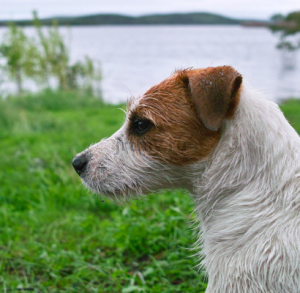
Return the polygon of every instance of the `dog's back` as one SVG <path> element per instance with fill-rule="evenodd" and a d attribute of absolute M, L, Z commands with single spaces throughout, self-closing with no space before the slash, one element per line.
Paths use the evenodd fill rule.
<path fill-rule="evenodd" d="M 214 153 L 211 162 L 199 183 L 197 194 L 201 194 L 202 201 L 197 210 L 202 222 L 204 243 L 202 252 L 205 256 L 204 261 L 209 277 L 209 286 L 206 292 L 300 292 L 300 137 L 287 121 L 276 104 L 266 100 L 258 93 L 244 86 L 241 96 L 235 119 L 227 121 L 221 140 Z"/>

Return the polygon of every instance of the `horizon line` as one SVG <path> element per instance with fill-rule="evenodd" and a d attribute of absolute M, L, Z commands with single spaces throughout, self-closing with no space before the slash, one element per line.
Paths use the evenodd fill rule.
<path fill-rule="evenodd" d="M 62 18 L 83 17 L 99 15 L 116 15 L 137 18 L 145 16 L 160 15 L 182 14 L 187 14 L 204 13 L 221 16 L 224 17 L 235 20 L 254 21 L 269 21 L 269 19 L 261 18 L 262 19 L 254 18 L 241 18 L 228 16 L 224 14 L 205 11 L 197 11 L 183 12 L 179 12 L 173 11 L 175 12 L 157 12 L 141 14 L 130 14 L 114 12 L 103 12 L 95 13 L 64 15 L 56 15 L 43 17 L 39 17 L 40 20 L 49 19 Z M 26 18 L 18 18 L 14 19 L 10 18 L 11 19 L 5 18 L 0 18 L 0 22 L 7 21 L 28 21 L 33 19 L 33 17 L 29 18 L 30 17 Z M 32 10 L 32 14 L 34 11 L 36 10 Z"/>

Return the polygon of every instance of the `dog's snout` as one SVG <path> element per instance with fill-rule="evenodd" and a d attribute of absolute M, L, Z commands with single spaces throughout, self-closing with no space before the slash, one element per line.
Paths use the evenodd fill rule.
<path fill-rule="evenodd" d="M 72 160 L 72 164 L 75 170 L 79 175 L 84 171 L 86 166 L 88 162 L 88 159 L 86 155 L 84 154 L 80 155 L 78 155 Z"/>

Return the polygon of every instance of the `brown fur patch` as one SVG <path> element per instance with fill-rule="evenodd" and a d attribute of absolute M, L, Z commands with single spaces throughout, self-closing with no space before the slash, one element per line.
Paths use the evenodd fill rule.
<path fill-rule="evenodd" d="M 200 118 L 207 127 L 212 130 L 216 130 L 220 128 L 222 121 L 226 118 L 232 118 L 239 101 L 239 91 L 242 81 L 242 76 L 230 66 L 220 66 L 218 67 L 211 67 L 204 69 L 195 71 L 190 75 L 189 80 L 190 87 L 196 110 Z"/>
<path fill-rule="evenodd" d="M 203 73 L 203 69 L 191 70 L 178 71 L 174 75 L 148 90 L 141 99 L 137 107 L 129 115 L 129 119 L 133 120 L 137 118 L 147 119 L 151 120 L 154 125 L 148 132 L 140 136 L 132 134 L 129 127 L 127 135 L 133 146 L 146 152 L 150 156 L 159 160 L 165 162 L 175 165 L 183 165 L 193 163 L 207 158 L 220 140 L 221 130 L 213 131 L 204 126 L 200 118 L 196 107 L 198 106 L 194 101 L 190 87 L 190 80 L 196 76 Z M 231 109 L 236 108 L 238 101 L 232 103 Z M 234 115 L 230 112 L 230 116 Z"/>

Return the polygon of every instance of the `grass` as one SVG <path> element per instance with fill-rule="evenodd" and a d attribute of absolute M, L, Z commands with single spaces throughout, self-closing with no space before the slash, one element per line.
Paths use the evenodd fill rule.
<path fill-rule="evenodd" d="M 76 153 L 84 149 L 92 143 L 110 135 L 119 128 L 124 119 L 124 113 L 116 108 L 125 106 L 104 105 L 101 101 L 68 93 L 45 92 L 41 94 L 18 98 L 11 98 L 0 102 L 0 231 L 0 287 L 3 292 L 29 292 L 158 292 L 204 292 L 206 287 L 205 273 L 193 267 L 197 264 L 197 259 L 189 249 L 194 242 L 191 226 L 193 204 L 190 198 L 181 191 L 167 191 L 143 201 L 133 201 L 131 206 L 119 207 L 90 193 L 81 186 L 79 178 L 72 169 L 71 160 Z M 296 129 L 300 133 L 300 101 L 292 100 L 282 106 L 283 111 Z"/>

